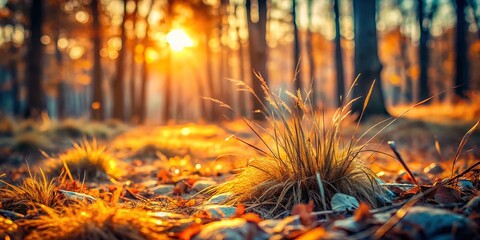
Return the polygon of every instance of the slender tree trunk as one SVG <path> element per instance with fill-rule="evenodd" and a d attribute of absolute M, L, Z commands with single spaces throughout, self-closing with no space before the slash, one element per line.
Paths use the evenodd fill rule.
<path fill-rule="evenodd" d="M 125 69 L 125 63 L 126 41 L 126 31 L 127 5 L 127 0 L 123 0 L 123 10 L 124 14 L 121 26 L 121 31 L 120 36 L 122 44 L 118 54 L 116 70 L 116 75 L 113 84 L 114 94 L 113 92 L 114 97 L 113 106 L 113 118 L 123 121 L 125 117 L 124 108 L 125 103 L 124 99 L 125 95 L 124 83 Z"/>
<path fill-rule="evenodd" d="M 130 92 L 130 109 L 131 119 L 130 119 L 132 123 L 138 123 L 139 118 L 138 115 L 138 108 L 136 92 L 136 81 L 137 65 L 135 60 L 136 54 L 135 48 L 136 48 L 138 41 L 136 33 L 137 20 L 137 16 L 139 5 L 138 7 L 139 1 L 135 0 L 135 9 L 133 13 L 132 12 L 133 25 L 134 35 L 134 39 L 132 40 L 130 66 L 131 71 L 130 72 L 129 82 L 130 84 L 129 88 Z"/>
<path fill-rule="evenodd" d="M 216 98 L 217 98 L 217 94 L 215 90 L 215 88 L 212 70 L 212 55 L 211 50 L 209 44 L 210 38 L 210 34 L 209 32 L 205 32 L 204 36 L 205 59 L 206 78 L 208 78 L 206 80 L 208 91 L 210 95 L 207 97 Z M 212 102 L 210 102 L 210 113 L 205 116 L 207 116 L 207 120 L 211 121 L 215 121 L 214 117 L 216 114 L 215 108 L 215 104 Z"/>
<path fill-rule="evenodd" d="M 240 25 L 239 23 L 240 19 L 236 14 L 238 13 L 237 9 L 241 6 L 235 4 L 235 8 L 236 24 L 236 29 L 235 27 L 237 38 L 237 43 L 239 46 L 238 50 L 239 62 L 238 69 L 239 67 L 239 80 L 244 81 L 246 81 L 245 76 L 245 65 L 244 48 L 240 35 Z M 244 91 L 238 91 L 238 96 L 239 102 L 238 100 L 240 110 L 240 114 L 245 117 L 249 116 L 248 115 L 248 108 L 247 110 L 248 105 L 246 101 L 247 99 L 247 93 Z"/>
<path fill-rule="evenodd" d="M 468 71 L 468 60 L 467 51 L 468 47 L 467 36 L 467 26 L 468 24 L 465 17 L 465 10 L 467 5 L 466 0 L 455 0 L 456 4 L 457 27 L 456 28 L 455 51 L 455 64 L 456 68 L 455 75 L 455 94 L 459 97 L 466 99 L 468 99 L 469 84 Z"/>
<path fill-rule="evenodd" d="M 337 101 L 337 106 L 340 107 L 343 103 L 343 99 L 345 96 L 345 83 L 344 78 L 343 57 L 341 43 L 340 21 L 339 0 L 334 0 L 334 5 L 333 5 L 335 17 L 335 28 L 336 32 L 335 37 L 335 61 L 336 81 Z"/>
<path fill-rule="evenodd" d="M 61 52 L 58 46 L 58 44 L 55 44 L 55 50 L 56 68 L 59 75 L 58 81 L 57 84 L 57 108 L 58 118 L 61 120 L 66 118 L 65 111 L 65 85 L 63 77 L 63 57 Z M 58 28 L 55 32 L 54 37 L 54 42 L 57 43 L 59 38 L 60 32 Z"/>
<path fill-rule="evenodd" d="M 44 0 L 33 0 L 30 12 L 30 32 L 29 47 L 26 60 L 27 64 L 26 75 L 28 92 L 27 99 L 27 106 L 25 117 L 39 117 L 42 112 L 46 110 L 46 105 L 44 97 L 42 83 L 43 69 L 42 65 L 43 61 L 43 46 L 40 40 L 42 35 L 42 30 L 44 18 L 43 10 L 44 4 Z"/>
<path fill-rule="evenodd" d="M 411 103 L 413 100 L 412 92 L 412 88 L 413 84 L 412 85 L 412 80 L 409 73 L 410 66 L 410 62 L 408 54 L 408 49 L 407 42 L 405 36 L 401 36 L 400 41 L 400 48 L 401 60 L 403 65 L 403 69 L 405 81 L 404 90 L 403 88 L 403 93 L 405 100 L 406 103 Z"/>
<path fill-rule="evenodd" d="M 99 0 L 93 0 L 90 2 L 90 6 L 92 14 L 92 22 L 93 36 L 92 40 L 93 46 L 93 68 L 92 72 L 93 84 L 93 92 L 92 113 L 93 120 L 100 121 L 104 119 L 104 108 L 105 108 L 103 96 L 103 81 L 100 52 L 102 43 L 101 34 L 102 34 L 101 27 L 99 19 Z"/>
<path fill-rule="evenodd" d="M 424 23 L 425 17 L 425 10 L 424 8 L 425 0 L 418 0 L 418 22 L 420 29 L 419 52 L 420 75 L 419 84 L 419 91 L 418 95 L 421 100 L 427 99 L 430 95 L 430 87 L 428 81 L 429 52 L 427 44 L 430 36 L 429 31 L 429 27 Z"/>
<path fill-rule="evenodd" d="M 363 112 L 363 119 L 367 119 L 370 115 L 388 115 L 384 102 L 382 87 L 381 76 L 382 65 L 378 55 L 378 50 L 376 24 L 376 0 L 353 1 L 354 21 L 355 45 L 354 56 L 355 76 L 361 74 L 357 81 L 357 86 L 353 88 L 353 98 L 361 97 L 361 100 L 354 101 L 352 105 L 352 112 L 359 115 Z M 366 108 L 363 110 L 364 102 L 374 81 L 375 83 L 370 99 Z"/>
<path fill-rule="evenodd" d="M 172 101 L 172 94 L 173 90 L 172 85 L 172 71 L 171 73 L 172 66 L 171 66 L 173 62 L 172 59 L 172 51 L 171 49 L 167 49 L 168 53 L 166 67 L 167 67 L 167 71 L 165 76 L 164 95 L 164 108 L 163 121 L 165 124 L 169 123 L 169 120 L 171 120 L 171 111 L 173 102 Z"/>
<path fill-rule="evenodd" d="M 318 105 L 317 100 L 318 102 L 317 95 L 317 89 L 315 77 L 315 61 L 313 53 L 312 41 L 313 39 L 312 32 L 311 27 L 312 29 L 312 8 L 313 0 L 308 0 L 308 24 L 306 40 L 307 55 L 308 59 L 309 69 L 309 76 L 310 86 L 312 90 L 310 98 L 311 100 L 312 108 L 314 111 L 317 110 Z"/>
<path fill-rule="evenodd" d="M 149 70 L 148 65 L 146 51 L 147 47 L 149 44 L 149 39 L 148 35 L 150 30 L 150 25 L 147 21 L 152 11 L 154 0 L 150 0 L 150 7 L 148 12 L 145 18 L 146 23 L 147 22 L 145 30 L 145 35 L 142 41 L 143 49 L 143 58 L 141 75 L 140 96 L 140 100 L 138 108 L 139 123 L 144 124 L 146 120 L 147 116 L 147 90 L 149 74 Z"/>
<path fill-rule="evenodd" d="M 296 21 L 296 17 L 297 13 L 296 8 L 296 0 L 292 0 L 292 20 L 294 35 L 294 62 L 293 71 L 295 83 L 295 89 L 298 90 L 302 91 L 302 82 L 301 65 L 301 61 L 300 57 L 301 53 L 300 44 L 300 40 L 298 28 Z"/>
<path fill-rule="evenodd" d="M 251 4 L 251 0 L 246 0 L 247 17 L 249 33 L 249 52 L 251 68 L 262 76 L 265 82 L 268 84 L 268 74 L 267 70 L 268 52 L 268 47 L 266 41 L 266 32 L 267 10 L 267 1 L 258 1 L 258 14 L 259 18 L 257 22 L 252 21 L 251 10 L 252 12 Z M 252 96 L 254 116 L 252 117 L 256 120 L 265 120 L 263 115 L 254 111 L 263 109 L 261 104 L 266 102 L 262 89 L 261 84 L 254 72 L 252 71 L 252 88 L 261 100 L 259 101 L 253 96 Z"/>

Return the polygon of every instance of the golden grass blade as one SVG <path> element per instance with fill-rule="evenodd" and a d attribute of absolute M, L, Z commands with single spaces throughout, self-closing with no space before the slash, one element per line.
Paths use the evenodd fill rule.
<path fill-rule="evenodd" d="M 459 158 L 462 151 L 469 139 L 472 134 L 476 129 L 478 126 L 480 122 L 480 121 L 477 121 L 475 125 L 469 129 L 465 135 L 463 137 L 458 147 L 452 162 L 451 177 L 453 177 L 455 164 L 458 159 Z"/>

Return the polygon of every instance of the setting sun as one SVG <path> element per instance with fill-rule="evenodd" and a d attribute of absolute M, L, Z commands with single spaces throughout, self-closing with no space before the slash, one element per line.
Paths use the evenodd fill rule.
<path fill-rule="evenodd" d="M 174 29 L 167 34 L 166 39 L 168 43 L 173 51 L 180 51 L 187 47 L 192 47 L 193 45 L 193 41 L 190 37 L 184 30 L 180 29 Z"/>

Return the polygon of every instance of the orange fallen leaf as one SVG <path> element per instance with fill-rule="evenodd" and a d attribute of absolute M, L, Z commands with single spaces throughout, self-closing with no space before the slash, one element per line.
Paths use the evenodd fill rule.
<path fill-rule="evenodd" d="M 312 200 L 310 200 L 308 204 L 303 204 L 303 203 L 295 205 L 292 210 L 291 213 L 292 216 L 298 215 L 300 220 L 300 221 L 304 226 L 309 227 L 315 222 L 315 216 L 312 216 L 311 214 L 314 208 L 314 204 Z"/>
<path fill-rule="evenodd" d="M 370 207 L 365 203 L 360 203 L 359 208 L 355 211 L 354 216 L 354 220 L 357 222 L 359 222 L 367 220 L 372 218 L 373 216 L 370 212 Z"/>

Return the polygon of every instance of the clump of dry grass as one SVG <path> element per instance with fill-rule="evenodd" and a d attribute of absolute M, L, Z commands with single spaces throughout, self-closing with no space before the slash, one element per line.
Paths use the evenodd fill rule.
<path fill-rule="evenodd" d="M 48 180 L 44 173 L 41 170 L 41 176 L 39 177 L 30 173 L 29 177 L 24 179 L 19 185 L 14 185 L 1 180 L 0 182 L 6 185 L 0 188 L 0 198 L 2 209 L 8 210 L 24 214 L 26 214 L 28 210 L 35 208 L 39 204 L 54 208 L 61 205 L 63 203 L 63 199 L 56 190 L 56 186 L 54 179 Z"/>
<path fill-rule="evenodd" d="M 304 98 L 300 91 L 295 94 L 288 92 L 284 93 L 291 100 L 287 102 L 281 99 L 282 95 L 273 93 L 261 78 L 263 91 L 270 106 L 263 106 L 267 122 L 271 126 L 264 128 L 251 121 L 244 119 L 249 128 L 257 135 L 263 147 L 254 146 L 239 139 L 243 142 L 258 150 L 263 156 L 250 160 L 247 166 L 231 180 L 219 185 L 210 191 L 215 194 L 226 193 L 232 193 L 232 197 L 227 200 L 227 204 L 246 204 L 251 209 L 269 217 L 278 217 L 284 215 L 297 203 L 305 203 L 313 199 L 317 210 L 328 209 L 331 197 L 336 193 L 342 193 L 350 195 L 374 207 L 379 206 L 378 194 L 382 195 L 385 190 L 375 181 L 376 176 L 369 168 L 365 166 L 360 158 L 361 154 L 366 151 L 365 145 L 358 144 L 358 139 L 343 140 L 340 136 L 342 131 L 341 123 L 349 114 L 348 108 L 351 102 L 338 109 L 329 123 L 324 119 L 325 115 L 318 115 L 313 112 L 308 98 L 309 92 Z M 255 94 L 249 86 L 239 81 L 238 86 Z M 214 99 L 223 106 L 233 111 L 230 107 Z"/>
<path fill-rule="evenodd" d="M 120 166 L 120 161 L 118 160 L 109 153 L 105 145 L 99 145 L 95 139 L 90 142 L 84 139 L 81 143 L 74 143 L 74 147 L 61 155 L 57 158 L 50 159 L 47 164 L 48 173 L 53 176 L 59 176 L 62 172 L 66 172 L 70 179 L 78 178 L 80 179 L 84 177 L 89 180 L 93 179 L 97 179 L 100 177 L 111 177 L 115 179 L 121 178 L 125 173 L 124 169 Z"/>
<path fill-rule="evenodd" d="M 50 150 L 54 148 L 54 145 L 48 137 L 47 137 L 42 133 L 33 131 L 31 132 L 20 133 L 11 139 L 7 139 L 3 140 L 0 144 L 9 147 L 12 151 L 24 153 L 29 152 L 41 150 L 44 151 Z"/>
<path fill-rule="evenodd" d="M 78 205 L 73 208 L 65 208 L 63 212 L 54 211 L 45 207 L 42 208 L 47 214 L 34 219 L 23 222 L 22 227 L 34 230 L 26 234 L 25 239 L 75 239 L 79 240 L 96 239 L 168 239 L 168 237 L 159 233 L 169 227 L 166 223 L 154 217 L 152 213 L 146 211 L 134 209 L 126 209 L 115 206 L 109 206 L 100 201 L 89 205 Z"/>

